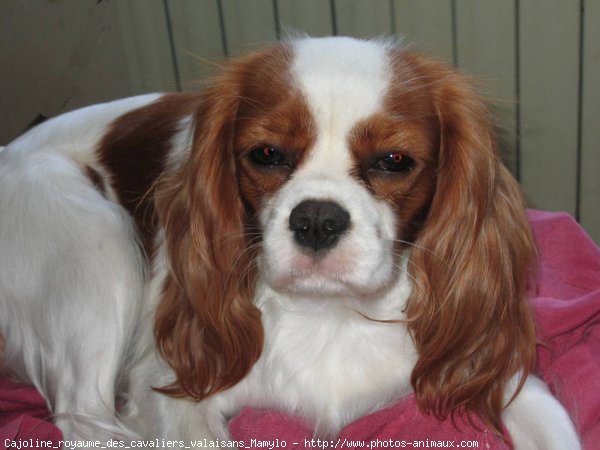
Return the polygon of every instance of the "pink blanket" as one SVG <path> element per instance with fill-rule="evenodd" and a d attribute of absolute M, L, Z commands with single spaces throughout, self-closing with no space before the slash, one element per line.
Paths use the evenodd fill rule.
<path fill-rule="evenodd" d="M 600 449 L 600 250 L 571 217 L 565 214 L 530 211 L 529 216 L 539 248 L 540 264 L 538 287 L 531 300 L 539 322 L 538 337 L 543 344 L 538 347 L 538 372 L 570 412 L 582 437 L 585 450 Z M 477 448 L 498 449 L 510 448 L 508 444 L 483 428 L 479 430 L 460 420 L 454 426 L 451 421 L 441 422 L 418 411 L 413 397 L 409 396 L 396 404 L 365 417 L 346 427 L 337 439 L 326 443 L 313 441 L 311 430 L 299 419 L 276 412 L 246 409 L 231 422 L 230 427 L 233 438 L 250 444 L 250 439 L 269 440 L 281 448 L 329 447 L 353 447 L 357 442 L 376 443 L 385 448 L 390 447 L 390 440 L 395 441 L 392 445 L 414 448 L 415 441 L 421 441 L 420 446 L 425 447 L 433 441 L 444 441 L 455 447 L 465 446 L 476 447 L 471 441 L 479 441 Z M 7 443 L 6 439 L 15 440 L 36 439 L 58 441 L 61 433 L 45 419 L 48 415 L 44 402 L 34 389 L 0 378 L 0 449 Z"/>

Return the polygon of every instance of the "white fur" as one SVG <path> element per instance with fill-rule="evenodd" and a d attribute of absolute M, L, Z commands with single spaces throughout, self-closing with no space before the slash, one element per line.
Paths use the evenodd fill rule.
<path fill-rule="evenodd" d="M 66 436 L 76 437 L 91 433 L 86 424 L 104 422 L 109 429 L 114 429 L 116 385 L 131 345 L 133 328 L 143 296 L 142 258 L 137 249 L 131 218 L 118 204 L 103 197 L 82 173 L 81 164 L 94 164 L 92 151 L 111 121 L 126 112 L 155 100 L 158 95 L 148 95 L 90 107 L 49 120 L 8 145 L 0 155 L 0 209 L 4 212 L 0 221 L 0 325 L 7 345 L 3 356 L 5 364 L 35 385 L 44 395 L 56 416 L 56 422 Z M 70 414 L 77 414 L 78 424 L 76 428 Z"/>
<path fill-rule="evenodd" d="M 505 425 L 510 432 L 515 449 L 576 449 L 581 448 L 578 436 L 567 413 L 558 400 L 553 397 L 548 388 L 540 379 L 530 376 L 526 381 L 524 388 L 514 400 L 504 411 L 503 420 Z M 506 387 L 505 398 L 507 402 L 514 392 L 516 381 L 514 379 L 510 386 Z"/>
<path fill-rule="evenodd" d="M 245 405 L 275 408 L 303 415 L 314 422 L 318 434 L 333 435 L 350 422 L 410 392 L 410 374 L 417 357 L 403 320 L 403 308 L 410 293 L 405 256 L 392 253 L 396 216 L 349 175 L 351 157 L 346 139 L 354 124 L 380 109 L 391 78 L 386 44 L 337 38 L 298 41 L 291 72 L 308 102 L 317 126 L 317 141 L 306 162 L 264 208 L 260 216 L 264 237 L 255 302 L 262 312 L 266 340 L 262 356 L 245 379 L 236 386 L 199 404 L 170 398 L 149 389 L 173 381 L 174 373 L 156 353 L 151 326 L 167 268 L 162 244 L 148 277 L 144 274 L 131 219 L 110 192 L 104 198 L 81 172 L 83 163 L 99 169 L 92 153 L 111 121 L 127 111 L 155 100 L 157 96 L 145 96 L 88 108 L 49 121 L 9 145 L 0 156 L 0 326 L 6 341 L 5 362 L 43 392 L 66 439 L 113 436 L 124 429 L 143 438 L 192 439 L 228 438 L 227 419 Z M 530 377 L 521 394 L 506 410 L 505 420 L 518 449 L 578 449 L 577 437 L 568 416 L 539 380 Z M 351 214 L 351 229 L 319 263 L 309 260 L 296 247 L 286 221 L 295 205 L 306 199 L 334 200 Z M 175 139 L 168 168 L 174 167 L 189 151 L 192 121 L 186 117 Z M 125 409 L 117 419 L 113 398 L 126 392 Z M 399 323 L 384 323 L 369 319 L 397 319 Z"/>
<path fill-rule="evenodd" d="M 294 47 L 295 57 L 292 66 L 292 73 L 306 99 L 318 129 L 318 138 L 309 160 L 303 167 L 303 172 L 330 173 L 335 172 L 347 177 L 351 162 L 347 141 L 349 133 L 356 123 L 378 111 L 388 87 L 391 75 L 386 53 L 387 47 L 374 42 L 356 40 L 349 38 L 338 38 L 334 39 L 310 39 L 297 42 Z"/>
<path fill-rule="evenodd" d="M 410 392 L 409 376 L 417 357 L 409 335 L 403 323 L 384 323 L 366 320 L 364 314 L 374 319 L 403 317 L 401 309 L 410 291 L 404 274 L 392 288 L 379 295 L 319 299 L 314 296 L 284 295 L 263 284 L 257 294 L 257 303 L 263 313 L 266 338 L 264 353 L 250 375 L 229 392 L 214 400 L 229 414 L 236 412 L 236 408 L 247 404 L 259 407 L 275 408 L 308 417 L 316 422 L 315 434 L 333 436 L 346 424 Z"/>

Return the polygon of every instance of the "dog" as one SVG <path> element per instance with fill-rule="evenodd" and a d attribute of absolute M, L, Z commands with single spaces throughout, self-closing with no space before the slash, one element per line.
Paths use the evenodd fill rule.
<path fill-rule="evenodd" d="M 414 53 L 392 41 L 306 37 L 286 42 L 229 62 L 208 88 L 198 93 L 150 94 L 80 109 L 42 123 L 7 146 L 0 154 L 0 325 L 5 342 L 4 366 L 42 392 L 66 440 L 130 430 L 143 438 L 228 439 L 227 420 L 245 406 L 275 408 L 305 417 L 319 436 L 334 436 L 343 426 L 414 391 L 420 409 L 443 419 L 462 411 L 479 417 L 498 434 L 506 426 L 517 449 L 577 449 L 581 444 L 567 412 L 534 374 L 535 326 L 525 293 L 535 274 L 535 248 L 518 185 L 500 161 L 490 114 L 469 80 L 449 67 Z"/>

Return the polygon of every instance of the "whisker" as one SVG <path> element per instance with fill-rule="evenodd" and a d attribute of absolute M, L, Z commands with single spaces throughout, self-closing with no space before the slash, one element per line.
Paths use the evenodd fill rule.
<path fill-rule="evenodd" d="M 427 253 L 437 258 L 441 261 L 443 261 L 443 258 L 427 248 L 417 244 L 407 241 L 400 239 L 392 239 L 392 243 L 393 242 L 401 243 L 414 248 L 425 251 Z"/>
<path fill-rule="evenodd" d="M 252 243 L 245 248 L 243 252 L 240 253 L 234 261 L 232 266 L 225 280 L 221 294 L 221 298 L 225 298 L 225 292 L 235 273 L 237 267 L 240 262 L 248 253 L 258 249 L 261 245 L 260 241 L 256 243 Z M 243 277 L 238 277 L 239 280 Z"/>

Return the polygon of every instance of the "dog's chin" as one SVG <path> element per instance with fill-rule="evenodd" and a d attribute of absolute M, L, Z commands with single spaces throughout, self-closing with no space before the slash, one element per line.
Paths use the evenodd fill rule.
<path fill-rule="evenodd" d="M 270 287 L 278 292 L 300 298 L 311 299 L 349 298 L 367 299 L 376 296 L 388 290 L 393 284 L 397 276 L 391 267 L 383 267 L 376 273 L 368 275 L 364 274 L 357 275 L 357 271 L 351 269 L 338 271 L 325 269 L 319 264 L 309 267 L 301 267 L 294 265 L 287 267 L 278 267 L 272 270 L 266 267 L 264 272 L 265 280 Z"/>
<path fill-rule="evenodd" d="M 268 280 L 270 286 L 277 291 L 286 294 L 297 297 L 316 299 L 337 298 L 350 296 L 365 295 L 369 293 L 360 286 L 354 286 L 335 276 L 330 276 L 321 274 L 301 275 L 292 272 L 287 276 L 282 276 Z"/>

